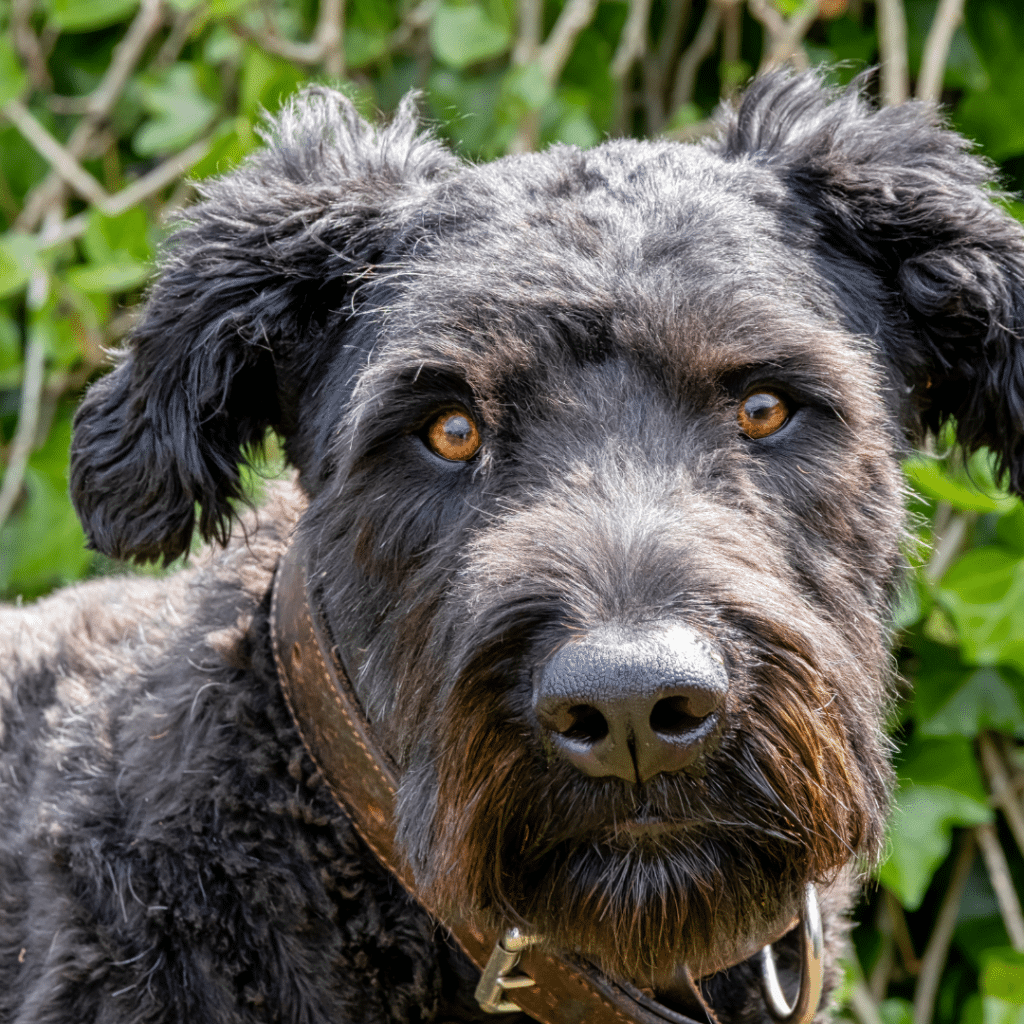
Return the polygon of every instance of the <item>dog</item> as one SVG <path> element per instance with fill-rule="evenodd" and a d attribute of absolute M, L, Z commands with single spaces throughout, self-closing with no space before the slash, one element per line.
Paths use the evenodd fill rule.
<path fill-rule="evenodd" d="M 311 87 L 273 119 L 260 152 L 202 192 L 170 240 L 141 318 L 115 368 L 88 390 L 76 420 L 69 485 L 92 547 L 115 558 L 169 562 L 187 551 L 196 531 L 212 545 L 168 578 L 98 579 L 2 614 L 0 773 L 0 1022 L 457 1022 L 525 1019 L 749 1022 L 824 1017 L 861 871 L 880 855 L 892 781 L 885 722 L 893 703 L 892 610 L 905 574 L 907 532 L 900 458 L 953 420 L 964 451 L 988 446 L 1013 491 L 1024 492 L 1024 231 L 995 201 L 991 168 L 925 104 L 874 110 L 860 82 L 836 91 L 813 72 L 756 79 L 705 145 L 617 140 L 470 165 L 419 127 L 412 98 L 386 127 L 370 126 L 339 93 Z M 247 512 L 239 463 L 274 429 L 297 476 Z M 589 994 L 564 998 L 538 981 L 543 971 Z M 339 790 L 370 786 L 367 808 Z M 323 697 L 308 704 L 308 662 Z"/>

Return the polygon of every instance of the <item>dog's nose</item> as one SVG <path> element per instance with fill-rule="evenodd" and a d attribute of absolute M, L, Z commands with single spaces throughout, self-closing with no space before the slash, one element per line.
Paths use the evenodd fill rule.
<path fill-rule="evenodd" d="M 722 654 L 711 642 L 685 626 L 674 625 L 639 628 L 606 627 L 566 644 L 545 664 L 534 686 L 534 711 L 555 750 L 578 769 L 591 777 L 617 776 L 631 782 L 644 782 L 658 774 L 675 772 L 692 765 L 718 732 L 729 681 Z"/>

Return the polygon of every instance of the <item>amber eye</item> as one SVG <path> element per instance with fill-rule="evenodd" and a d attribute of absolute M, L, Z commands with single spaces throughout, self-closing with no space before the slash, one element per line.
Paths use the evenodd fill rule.
<path fill-rule="evenodd" d="M 479 432 L 473 420 L 466 412 L 459 410 L 449 410 L 437 416 L 430 424 L 425 438 L 432 450 L 445 459 L 452 461 L 466 461 L 473 457 L 479 448 L 481 443 Z"/>
<path fill-rule="evenodd" d="M 741 430 L 751 439 L 761 439 L 778 431 L 786 422 L 789 416 L 789 409 L 785 401 L 776 394 L 769 391 L 758 391 L 745 398 L 738 411 L 737 417 Z"/>

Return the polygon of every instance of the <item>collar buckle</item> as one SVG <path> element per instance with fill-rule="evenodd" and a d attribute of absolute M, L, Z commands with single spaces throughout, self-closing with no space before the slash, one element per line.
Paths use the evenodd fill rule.
<path fill-rule="evenodd" d="M 526 933 L 517 928 L 507 930 L 495 944 L 475 991 L 475 997 L 483 1011 L 493 1014 L 522 1012 L 521 1007 L 503 997 L 506 991 L 530 987 L 535 984 L 534 979 L 523 973 L 512 973 L 517 965 L 524 950 L 542 941 L 542 936 Z"/>

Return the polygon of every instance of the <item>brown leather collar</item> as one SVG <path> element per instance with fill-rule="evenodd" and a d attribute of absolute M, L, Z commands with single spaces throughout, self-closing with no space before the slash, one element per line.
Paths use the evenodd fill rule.
<path fill-rule="evenodd" d="M 412 873 L 396 846 L 393 822 L 397 781 L 395 768 L 374 737 L 356 695 L 316 614 L 304 545 L 296 539 L 281 558 L 275 576 L 271 612 L 274 654 L 281 685 L 302 740 L 334 797 L 380 862 L 436 921 L 442 918 L 418 895 Z M 535 938 L 512 931 L 501 935 L 483 931 L 471 922 L 444 920 L 444 925 L 483 975 L 476 995 L 482 1007 L 496 1013 L 522 1011 L 543 1024 L 694 1024 L 692 1019 L 665 1006 L 632 987 L 616 983 L 586 963 L 546 950 Z M 703 1001 L 691 981 L 695 999 Z"/>

